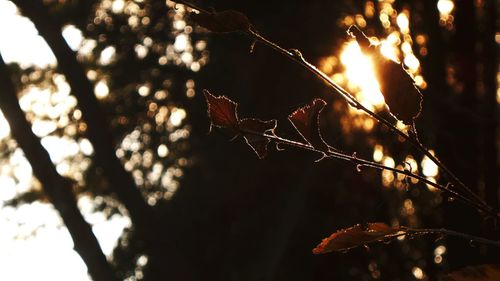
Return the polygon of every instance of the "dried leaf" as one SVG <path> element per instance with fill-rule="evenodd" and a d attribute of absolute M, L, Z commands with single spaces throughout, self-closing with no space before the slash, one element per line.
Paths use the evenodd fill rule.
<path fill-rule="evenodd" d="M 211 125 L 222 128 L 228 128 L 234 131 L 238 126 L 237 108 L 237 104 L 231 100 L 224 96 L 219 96 L 217 97 L 213 95 L 207 90 L 203 90 L 208 106 L 208 115 L 211 121 Z"/>
<path fill-rule="evenodd" d="M 374 66 L 375 76 L 380 85 L 380 89 L 391 112 L 396 118 L 402 121 L 407 125 L 411 125 L 415 119 L 419 116 L 422 108 L 422 95 L 414 83 L 413 79 L 401 63 L 397 63 L 383 56 L 378 46 L 372 46 L 366 35 L 355 26 L 351 26 L 348 31 L 351 36 L 355 38 L 364 53 L 372 57 Z"/>
<path fill-rule="evenodd" d="M 317 247 L 313 249 L 313 254 L 322 254 L 334 251 L 343 251 L 377 241 L 383 241 L 404 233 L 403 229 L 391 227 L 383 223 L 370 223 L 365 226 L 358 225 L 349 228 L 337 231 L 327 238 L 323 239 L 321 243 Z"/>
<path fill-rule="evenodd" d="M 316 99 L 310 104 L 305 106 L 298 109 L 288 116 L 289 120 L 305 141 L 311 145 L 318 150 L 323 151 L 328 151 L 329 147 L 323 139 L 320 132 L 319 121 L 319 117 L 322 110 L 326 104 L 325 100 L 320 99 Z"/>
<path fill-rule="evenodd" d="M 264 158 L 267 154 L 267 147 L 271 140 L 263 135 L 266 133 L 274 136 L 274 131 L 277 125 L 277 121 L 273 120 L 265 121 L 252 118 L 239 119 L 237 115 L 237 103 L 224 96 L 214 96 L 207 90 L 203 90 L 208 106 L 208 114 L 212 125 L 220 128 L 229 129 L 235 136 L 242 135 L 247 143 L 254 151 L 260 159 Z"/>
<path fill-rule="evenodd" d="M 396 63 L 392 60 L 385 58 L 380 54 L 374 57 L 374 62 L 377 80 L 379 81 L 380 89 L 389 108 L 391 113 L 398 119 L 402 121 L 407 125 L 412 125 L 414 120 L 420 115 L 422 107 L 422 94 L 415 86 L 414 81 L 401 64 Z"/>
<path fill-rule="evenodd" d="M 441 281 L 496 281 L 500 280 L 500 265 L 480 265 L 476 266 L 469 266 L 461 269 L 457 271 L 451 273 L 445 276 Z"/>
<path fill-rule="evenodd" d="M 264 121 L 257 119 L 250 118 L 246 118 L 239 121 L 239 127 L 242 133 L 247 143 L 254 151 L 261 160 L 267 156 L 267 147 L 270 142 L 269 138 L 262 136 L 265 133 L 270 133 L 274 136 L 274 131 L 277 125 L 277 120 Z"/>
<path fill-rule="evenodd" d="M 240 12 L 232 10 L 227 10 L 222 12 L 214 13 L 208 13 L 204 12 L 196 13 L 192 12 L 190 16 L 197 24 L 213 32 L 218 32 L 223 33 L 227 32 L 244 31 L 248 31 L 251 25 L 249 20 L 246 15 Z"/>

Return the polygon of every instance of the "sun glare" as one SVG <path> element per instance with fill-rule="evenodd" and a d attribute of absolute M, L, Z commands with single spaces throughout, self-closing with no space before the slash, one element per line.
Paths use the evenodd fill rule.
<path fill-rule="evenodd" d="M 377 1 L 379 13 L 378 19 L 387 36 L 378 38 L 373 36 L 369 39 L 385 57 L 395 62 L 402 64 L 413 78 L 416 85 L 422 89 L 427 87 L 426 81 L 421 74 L 421 64 L 414 52 L 414 48 L 422 56 L 427 55 L 427 37 L 422 34 L 417 34 L 414 39 L 411 33 L 411 13 L 407 8 L 399 12 L 393 6 L 393 1 Z M 328 74 L 333 80 L 353 94 L 364 106 L 373 111 L 381 111 L 385 105 L 384 97 L 380 91 L 379 81 L 377 81 L 372 61 L 370 57 L 362 52 L 354 39 L 343 45 L 339 55 L 325 58 L 320 63 L 321 70 Z M 352 129 L 372 130 L 375 124 L 362 112 L 348 107 L 348 115 L 341 117 L 341 122 L 344 132 L 349 133 Z M 373 31 L 367 26 L 364 17 L 370 18 L 374 17 L 374 2 L 367 2 L 364 16 L 360 14 L 344 16 L 339 22 L 339 27 L 347 29 L 350 25 L 355 24 L 362 28 L 368 34 Z"/>
<path fill-rule="evenodd" d="M 357 96 L 365 106 L 372 110 L 376 108 L 379 109 L 385 104 L 384 98 L 380 91 L 378 83 L 373 71 L 373 64 L 370 58 L 364 55 L 356 41 L 350 41 L 344 48 L 340 56 L 340 62 L 344 65 L 346 78 L 349 80 L 348 88 L 358 88 L 359 90 Z"/>
<path fill-rule="evenodd" d="M 438 167 L 431 159 L 426 156 L 425 156 L 422 161 L 421 163 L 422 167 L 422 173 L 426 176 L 430 178 L 433 178 L 437 176 L 439 171 Z M 431 150 L 430 152 L 434 155 L 434 151 Z"/>
<path fill-rule="evenodd" d="M 439 9 L 440 14 L 447 15 L 451 14 L 454 8 L 454 4 L 452 0 L 439 0 L 437 3 L 438 11 Z"/>
<path fill-rule="evenodd" d="M 387 35 L 379 38 L 372 36 L 368 38 L 385 57 L 395 62 L 402 64 L 413 78 L 416 85 L 423 90 L 428 86 L 421 72 L 421 65 L 419 59 L 414 51 L 422 57 L 426 56 L 428 52 L 427 45 L 428 37 L 424 34 L 412 34 L 411 28 L 412 20 L 411 14 L 409 9 L 404 8 L 399 11 L 393 6 L 394 1 L 388 0 L 379 1 L 367 1 L 365 7 L 364 14 L 346 15 L 338 21 L 339 28 L 346 29 L 355 24 L 363 30 L 368 36 L 374 32 L 374 26 L 367 26 L 365 18 L 378 20 L 382 31 Z M 320 69 L 327 74 L 337 83 L 354 95 L 364 106 L 373 111 L 378 111 L 383 109 L 385 105 L 384 97 L 380 91 L 379 83 L 374 72 L 373 62 L 370 57 L 363 53 L 355 39 L 343 44 L 339 54 L 323 58 L 320 63 Z M 425 158 L 419 163 L 410 155 L 396 165 L 395 159 L 391 158 L 386 152 L 383 146 L 374 142 L 373 147 L 373 160 L 382 164 L 402 170 L 409 169 L 415 172 L 420 170 L 430 181 L 435 181 L 439 173 L 438 169 L 430 159 Z M 341 102 L 334 101 L 333 106 L 334 110 L 341 113 L 340 122 L 343 132 L 347 135 L 357 130 L 371 131 L 375 126 L 375 122 L 363 112 L 350 107 L 345 108 Z M 382 184 L 387 187 L 394 187 L 404 190 L 407 186 L 407 178 L 395 175 L 392 171 L 383 170 L 382 175 Z M 446 15 L 451 22 L 453 18 L 452 13 L 454 5 L 452 0 L 439 0 L 438 6 L 441 16 Z M 404 132 L 408 128 L 399 120 L 395 126 Z M 412 179 L 412 183 L 419 182 Z M 497 94 L 500 98 L 500 90 Z"/>
<path fill-rule="evenodd" d="M 451 0 L 439 0 L 437 3 L 437 7 L 439 11 L 440 17 L 440 25 L 448 29 L 449 30 L 453 29 L 453 23 L 454 19 L 453 12 L 455 8 L 455 3 Z"/>

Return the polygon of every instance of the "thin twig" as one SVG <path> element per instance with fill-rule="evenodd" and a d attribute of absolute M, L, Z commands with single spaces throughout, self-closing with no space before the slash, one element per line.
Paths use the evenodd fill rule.
<path fill-rule="evenodd" d="M 313 65 L 306 60 L 297 49 L 287 50 L 266 38 L 251 27 L 246 34 L 247 34 L 255 40 L 268 46 L 295 62 L 301 65 L 325 82 L 343 97 L 348 103 L 350 105 L 359 110 L 362 110 L 374 119 L 381 123 L 407 141 L 419 151 L 425 155 L 441 169 L 451 180 L 454 184 L 461 188 L 467 193 L 473 197 L 476 203 L 484 207 L 481 209 L 487 209 L 490 214 L 500 218 L 500 213 L 496 212 L 493 208 L 485 203 L 478 195 L 473 192 L 462 182 L 434 155 L 417 140 L 413 138 L 399 129 L 389 121 L 373 111 L 362 105 L 356 98 Z"/>
<path fill-rule="evenodd" d="M 472 203 L 475 208 L 481 210 L 500 219 L 500 213 L 486 203 L 486 202 L 470 189 L 436 157 L 415 138 L 399 129 L 393 124 L 382 116 L 362 105 L 353 95 L 336 83 L 329 77 L 304 58 L 298 49 L 286 49 L 261 35 L 251 24 L 245 34 L 252 38 L 256 42 L 260 42 L 268 46 L 274 50 L 295 62 L 303 66 L 331 87 L 338 93 L 353 107 L 366 113 L 374 119 L 381 123 L 401 137 L 436 164 L 452 182 L 449 186 L 447 185 L 446 189 L 449 193 L 452 187 L 456 187 L 460 190 L 454 191 L 456 197 L 466 197 L 461 194 L 460 189 L 464 192 L 468 195 L 472 196 L 472 200 L 467 198 L 467 201 Z M 174 0 L 177 2 L 204 13 L 211 14 L 211 13 L 183 0 Z"/>
<path fill-rule="evenodd" d="M 268 46 L 282 54 L 293 61 L 302 65 L 307 69 L 317 76 L 323 80 L 332 87 L 352 106 L 358 109 L 363 110 L 364 106 L 359 103 L 350 93 L 345 90 L 339 85 L 333 81 L 325 74 L 319 70 L 313 65 L 304 59 L 302 55 L 299 51 L 295 49 L 287 50 L 283 48 L 275 43 L 267 39 L 261 35 L 251 27 L 248 31 L 248 33 L 253 39 L 262 43 Z"/>
<path fill-rule="evenodd" d="M 411 172 L 407 170 L 402 170 L 387 166 L 348 154 L 332 150 L 326 151 L 322 151 L 315 148 L 309 144 L 291 140 L 280 137 L 273 134 L 264 134 L 257 132 L 246 130 L 241 130 L 240 128 L 241 133 L 258 135 L 275 141 L 275 142 L 323 154 L 325 158 L 337 158 L 343 160 L 349 161 L 357 165 L 368 167 L 380 170 L 387 170 L 416 179 L 437 189 L 450 194 L 465 203 L 474 208 L 478 208 L 483 211 L 488 213 L 489 211 L 476 204 L 468 198 L 445 186 L 431 181 L 420 175 Z M 490 214 L 494 216 L 494 213 Z"/>
<path fill-rule="evenodd" d="M 421 235 L 428 234 L 440 234 L 444 235 L 453 236 L 480 243 L 500 247 L 500 241 L 496 241 L 488 239 L 481 237 L 471 235 L 460 232 L 455 231 L 442 228 L 436 229 L 420 229 L 408 228 L 404 228 L 405 232 L 406 232 L 410 234 L 417 234 Z"/>
<path fill-rule="evenodd" d="M 193 4 L 183 0 L 174 0 L 176 1 L 171 1 L 175 3 L 181 4 L 190 8 L 194 10 L 196 10 L 202 13 L 211 14 L 210 12 Z"/>
<path fill-rule="evenodd" d="M 398 232 L 392 234 L 384 235 L 383 239 L 395 238 L 404 236 L 409 235 L 425 235 L 434 234 L 452 236 L 457 237 L 474 242 L 500 247 L 500 241 L 492 240 L 482 237 L 472 235 L 456 231 L 443 228 L 439 228 L 431 229 L 426 228 L 422 229 L 418 228 L 400 227 Z"/>

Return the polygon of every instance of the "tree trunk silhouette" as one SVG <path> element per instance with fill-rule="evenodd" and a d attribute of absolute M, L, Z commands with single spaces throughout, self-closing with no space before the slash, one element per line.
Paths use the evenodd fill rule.
<path fill-rule="evenodd" d="M 78 99 L 78 106 L 82 113 L 82 117 L 87 125 L 86 136 L 92 144 L 94 149 L 94 158 L 96 162 L 103 170 L 110 183 L 110 187 L 127 209 L 137 235 L 138 239 L 142 241 L 143 253 L 148 255 L 149 259 L 148 266 L 151 272 L 155 272 L 159 276 L 165 276 L 175 265 L 175 252 L 169 253 L 175 246 L 167 236 L 167 231 L 164 223 L 160 222 L 158 214 L 146 203 L 140 191 L 137 187 L 130 173 L 126 171 L 115 153 L 115 144 L 109 128 L 107 117 L 102 111 L 93 90 L 93 86 L 86 76 L 83 66 L 78 62 L 75 54 L 62 36 L 62 25 L 58 23 L 41 1 L 21 0 L 13 1 L 20 9 L 23 15 L 27 16 L 35 25 L 40 34 L 46 41 L 56 57 L 58 64 L 58 68 L 65 76 L 71 88 L 71 93 Z M 165 266 L 166 262 L 171 266 Z"/>
<path fill-rule="evenodd" d="M 153 219 L 152 210 L 145 202 L 132 177 L 124 168 L 115 154 L 115 145 L 108 126 L 108 120 L 101 110 L 93 90 L 93 86 L 86 76 L 85 71 L 76 58 L 76 54 L 72 51 L 61 34 L 62 26 L 50 14 L 45 6 L 39 0 L 15 0 L 14 2 L 20 9 L 23 14 L 33 21 L 40 34 L 46 41 L 52 50 L 58 62 L 58 68 L 65 76 L 71 88 L 71 93 L 78 99 L 78 106 L 81 110 L 83 119 L 87 124 L 87 136 L 94 148 L 96 161 L 103 169 L 110 181 L 112 190 L 117 194 L 120 200 L 128 210 L 134 225 L 140 228 L 146 225 L 150 225 Z"/>
<path fill-rule="evenodd" d="M 50 201 L 58 211 L 62 218 L 72 238 L 75 249 L 87 265 L 90 276 L 96 281 L 107 281 L 118 280 L 101 249 L 96 238 L 93 233 L 91 228 L 84 219 L 79 210 L 72 190 L 73 186 L 72 182 L 58 174 L 52 162 L 48 153 L 42 146 L 38 137 L 32 132 L 30 123 L 25 118 L 25 116 L 18 103 L 16 91 L 12 82 L 7 68 L 1 56 L 0 57 L 0 81 L 3 90 L 0 99 L 0 108 L 4 114 L 6 119 L 10 125 L 12 137 L 15 139 L 33 168 L 33 172 L 42 185 L 43 189 Z"/>

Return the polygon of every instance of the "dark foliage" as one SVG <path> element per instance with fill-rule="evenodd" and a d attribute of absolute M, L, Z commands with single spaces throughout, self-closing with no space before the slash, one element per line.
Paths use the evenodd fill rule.
<path fill-rule="evenodd" d="M 315 155 L 292 149 L 282 153 L 268 153 L 269 138 L 278 135 L 297 136 L 297 130 L 304 141 L 319 151 L 335 150 L 328 143 L 356 152 L 359 157 L 371 157 L 374 143 L 384 143 L 397 163 L 404 163 L 406 155 L 416 152 L 405 147 L 385 129 L 377 127 L 371 135 L 359 132 L 342 137 L 338 116 L 330 106 L 334 100 L 326 87 L 307 72 L 258 44 L 249 52 L 252 40 L 243 39 L 239 33 L 226 33 L 254 28 L 288 46 L 297 47 L 310 62 L 317 62 L 346 41 L 345 31 L 335 21 L 346 13 L 361 13 L 364 6 L 352 1 L 257 1 L 198 1 L 206 8 L 213 6 L 222 11 L 191 14 L 191 19 L 210 30 L 225 33 L 207 35 L 204 30 L 188 24 L 192 43 L 204 40 L 210 52 L 210 63 L 207 50 L 193 52 L 193 59 L 204 61 L 200 73 L 170 58 L 163 60 L 181 32 L 170 25 L 176 11 L 164 1 L 133 1 L 139 8 L 140 19 L 149 18 L 134 26 L 129 25 L 130 14 L 116 13 L 97 14 L 100 1 L 44 1 L 58 27 L 54 28 L 48 17 L 42 17 L 41 23 L 48 30 L 58 30 L 66 24 L 73 24 L 97 44 L 88 58 L 77 54 L 78 62 L 68 70 L 81 69 L 84 76 L 93 70 L 96 78 L 88 80 L 86 96 L 101 78 L 108 82 L 109 96 L 98 104 L 105 116 L 96 123 L 106 126 L 110 144 L 104 152 L 114 155 L 121 142 L 134 132 L 142 145 L 135 151 L 121 151 L 119 162 L 123 165 L 133 158 L 151 154 L 151 163 L 162 163 L 161 175 L 178 171 L 172 176 L 179 187 L 168 200 L 164 199 L 168 190 L 158 181 L 131 182 L 141 192 L 123 192 L 125 186 L 109 180 L 110 165 L 95 160 L 85 175 L 85 186 L 75 187 L 78 196 L 82 192 L 100 198 L 96 208 L 109 214 L 123 212 L 121 192 L 147 207 L 147 212 L 128 210 L 137 223 L 125 231 L 114 252 L 112 267 L 122 279 L 135 275 L 140 255 L 148 256 L 147 265 L 142 268 L 144 280 L 288 280 L 414 280 L 412 269 L 419 266 L 434 280 L 447 271 L 464 265 L 498 261 L 498 250 L 488 247 L 469 247 L 452 239 L 438 240 L 406 240 L 388 245 L 374 245 L 370 249 L 356 248 L 348 254 L 311 255 L 311 249 L 334 229 L 367 221 L 399 222 L 403 225 L 445 226 L 495 239 L 499 234 L 490 226 L 482 226 L 474 210 L 429 191 L 420 183 L 405 190 L 380 188 L 380 175 L 369 170 L 357 175 L 355 168 L 335 161 L 313 162 Z M 425 93 L 427 105 L 416 123 L 423 133 L 418 135 L 435 150 L 475 191 L 484 175 L 490 202 L 499 201 L 490 194 L 498 194 L 495 150 L 491 149 L 496 107 L 484 114 L 463 95 L 458 97 L 446 83 L 444 58 L 453 53 L 458 61 L 471 57 L 438 43 L 449 38 L 443 38 L 435 3 L 423 11 L 420 4 L 400 1 L 415 11 L 415 29 L 429 34 L 429 56 L 421 58 L 430 87 Z M 388 79 L 382 90 L 392 113 L 406 124 L 411 124 L 420 113 L 421 95 L 400 64 L 384 60 L 380 64 L 391 70 L 378 78 Z M 355 243 L 346 242 L 347 248 L 382 239 L 396 229 L 381 224 L 363 224 L 343 231 L 357 237 Z M 184 108 L 188 115 L 176 128 L 154 118 L 160 110 L 171 113 L 174 108 Z M 226 127 L 226 132 L 207 135 L 209 124 L 206 114 L 205 100 L 209 100 L 212 125 Z M 98 59 L 102 51 L 111 45 L 117 51 L 111 64 L 101 64 Z M 466 72 L 476 69 L 474 63 L 460 77 L 470 77 L 467 83 L 468 94 L 479 99 L 473 77 Z M 149 174 L 154 165 L 136 165 L 119 179 L 130 179 L 128 174 Z M 437 245 L 450 245 L 442 263 L 435 264 L 433 252 Z M 203 87 L 218 93 L 231 93 L 231 98 L 240 102 L 240 113 L 228 97 L 201 94 Z M 22 77 L 34 70 L 18 70 L 12 75 L 19 90 L 32 81 L 20 83 Z M 262 161 L 256 158 L 244 144 L 227 142 L 236 135 L 243 137 Z M 135 48 L 144 45 L 152 43 L 144 57 L 138 57 Z M 169 154 L 162 157 L 153 152 L 162 144 L 168 146 Z M 414 215 L 406 216 L 404 205 L 409 199 L 414 205 Z M 477 152 L 477 139 L 483 136 L 488 148 Z M 295 128 L 275 128 L 287 117 Z M 484 116 L 488 116 L 485 133 L 477 134 Z M 461 42 L 475 43 L 464 34 L 456 33 Z M 463 112 L 475 122 L 462 124 Z M 149 95 L 139 94 L 139 88 L 146 85 Z M 488 97 L 495 99 L 496 89 L 488 89 Z M 320 132 L 319 113 L 326 119 Z M 457 22 L 471 17 L 458 13 Z M 496 70 L 484 74 L 494 80 Z M 75 137 L 82 137 L 89 133 L 82 129 Z M 366 45 L 365 37 L 356 36 L 362 45 Z M 239 114 L 261 118 L 238 118 Z M 345 234 L 336 233 L 332 242 Z M 91 126 L 82 120 L 70 121 Z M 376 48 L 368 46 L 364 49 L 371 52 Z M 196 94 L 186 95 L 189 88 Z M 373 33 L 383 32 L 378 26 Z M 432 15 L 431 20 L 419 20 Z M 314 99 L 310 105 L 300 106 Z"/>

